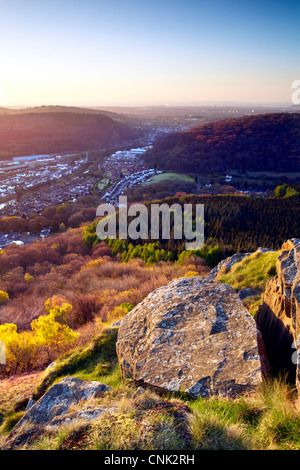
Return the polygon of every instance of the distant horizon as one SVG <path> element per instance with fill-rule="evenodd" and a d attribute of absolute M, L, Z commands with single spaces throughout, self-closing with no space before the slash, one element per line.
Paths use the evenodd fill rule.
<path fill-rule="evenodd" d="M 80 104 L 76 103 L 72 104 L 62 104 L 58 103 L 48 104 L 39 104 L 17 105 L 10 105 L 0 106 L 3 109 L 26 109 L 46 107 L 61 107 L 88 108 L 92 109 L 103 108 L 151 108 L 160 107 L 179 108 L 208 107 L 222 107 L 226 106 L 243 107 L 260 107 L 264 108 L 291 107 L 299 107 L 290 102 L 280 102 L 276 103 L 260 102 L 252 103 L 254 102 L 219 102 L 207 101 L 209 102 L 193 103 L 175 103 L 171 104 L 163 103 L 151 104 L 147 103 L 133 104 Z"/>

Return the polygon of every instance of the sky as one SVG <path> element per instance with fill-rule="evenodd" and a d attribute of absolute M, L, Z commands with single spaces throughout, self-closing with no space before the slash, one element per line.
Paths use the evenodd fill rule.
<path fill-rule="evenodd" d="M 74 105 L 78 106 L 185 105 L 236 103 L 268 104 L 291 103 L 292 83 L 300 77 L 300 0 L 139 0 L 0 0 L 0 106 Z"/>

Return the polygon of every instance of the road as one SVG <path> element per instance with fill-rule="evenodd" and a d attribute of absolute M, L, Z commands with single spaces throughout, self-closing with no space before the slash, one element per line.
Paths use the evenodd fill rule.
<path fill-rule="evenodd" d="M 132 187 L 143 183 L 150 179 L 157 172 L 153 169 L 144 168 L 143 159 L 143 155 L 146 151 L 148 147 L 141 147 L 143 148 L 119 151 L 107 158 L 104 164 L 103 172 L 108 174 L 112 171 L 117 172 L 119 176 L 112 180 L 111 184 L 106 187 L 100 194 L 100 197 L 110 204 L 118 204 L 118 197 L 123 194 L 125 190 Z M 122 173 L 125 169 L 127 173 L 131 171 L 133 172 L 122 176 Z"/>

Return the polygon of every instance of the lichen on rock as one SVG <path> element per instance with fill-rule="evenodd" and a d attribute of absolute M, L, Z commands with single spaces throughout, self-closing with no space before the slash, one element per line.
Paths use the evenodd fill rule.
<path fill-rule="evenodd" d="M 214 395 L 228 395 L 232 396 L 251 389 L 262 381 L 262 368 L 260 358 L 256 323 L 233 289 L 228 285 L 197 276 L 193 278 L 184 278 L 175 280 L 151 293 L 124 318 L 118 332 L 117 351 L 123 379 L 131 378 L 136 385 L 153 388 L 157 391 L 184 392 L 194 397 L 200 396 L 207 397 Z"/>

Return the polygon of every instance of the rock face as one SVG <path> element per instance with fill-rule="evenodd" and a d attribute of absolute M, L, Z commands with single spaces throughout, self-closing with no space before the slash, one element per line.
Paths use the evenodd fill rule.
<path fill-rule="evenodd" d="M 277 275 L 268 281 L 265 292 L 262 306 L 259 309 L 255 317 L 259 329 L 262 333 L 269 360 L 272 373 L 277 375 L 279 373 L 288 374 L 288 378 L 299 387 L 300 382 L 299 359 L 298 351 L 300 346 L 300 239 L 291 239 L 282 245 L 282 251 L 278 258 L 276 267 Z"/>
<path fill-rule="evenodd" d="M 256 289 L 254 289 L 250 287 L 249 288 L 245 288 L 240 290 L 238 293 L 240 299 L 242 300 L 246 298 L 252 296 L 260 294 L 258 293 L 260 292 Z"/>
<path fill-rule="evenodd" d="M 83 420 L 86 422 L 97 418 L 100 414 L 105 412 L 114 413 L 117 407 L 107 407 L 97 404 L 93 405 L 84 403 L 87 399 L 102 397 L 112 389 L 108 386 L 96 381 L 86 381 L 70 377 L 67 377 L 60 382 L 54 385 L 35 403 L 28 408 L 26 413 L 13 429 L 9 435 L 5 443 L 5 449 L 10 450 L 29 444 L 33 440 L 44 435 L 48 432 L 54 432 L 58 426 L 70 424 L 73 420 Z M 70 406 L 80 404 L 79 410 L 70 410 Z"/>
<path fill-rule="evenodd" d="M 99 382 L 91 381 L 86 381 L 71 377 L 67 377 L 60 382 L 54 385 L 35 403 L 30 407 L 23 417 L 14 428 L 14 432 L 25 423 L 30 422 L 34 424 L 46 426 L 55 418 L 68 412 L 71 405 L 75 405 L 84 400 L 91 398 L 96 398 L 102 396 L 112 388 Z"/>
<path fill-rule="evenodd" d="M 158 391 L 183 391 L 195 397 L 200 396 L 206 397 L 216 394 L 233 396 L 260 383 L 262 376 L 262 368 L 259 355 L 258 334 L 255 322 L 233 289 L 228 285 L 198 277 L 174 280 L 169 285 L 157 289 L 132 310 L 123 320 L 118 332 L 117 351 L 123 379 L 130 378 L 138 385 L 152 388 Z"/>

